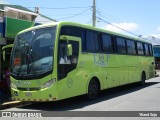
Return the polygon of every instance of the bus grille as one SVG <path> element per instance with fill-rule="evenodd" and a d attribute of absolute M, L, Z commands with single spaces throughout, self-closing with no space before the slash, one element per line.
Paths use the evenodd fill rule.
<path fill-rule="evenodd" d="M 28 88 L 24 88 L 18 87 L 17 89 L 21 91 L 37 91 L 41 89 L 40 87 Z"/>

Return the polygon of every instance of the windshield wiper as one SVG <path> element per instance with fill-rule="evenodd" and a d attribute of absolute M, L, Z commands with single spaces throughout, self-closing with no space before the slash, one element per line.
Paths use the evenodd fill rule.
<path fill-rule="evenodd" d="M 17 77 L 19 77 L 19 74 L 22 68 L 22 64 L 21 64 L 18 70 Z"/>

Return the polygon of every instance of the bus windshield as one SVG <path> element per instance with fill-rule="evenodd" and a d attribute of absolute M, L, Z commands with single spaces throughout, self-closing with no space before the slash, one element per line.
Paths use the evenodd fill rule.
<path fill-rule="evenodd" d="M 53 68 L 53 54 L 55 37 L 56 31 L 56 27 L 47 27 L 49 28 L 45 28 L 37 29 L 23 33 L 17 36 L 15 42 L 11 58 L 11 75 L 15 76 L 16 78 L 19 77 L 20 79 L 24 77 L 27 79 L 30 77 L 31 80 L 31 78 L 35 79 L 36 77 L 36 76 L 48 73 L 48 72 L 52 72 Z"/>

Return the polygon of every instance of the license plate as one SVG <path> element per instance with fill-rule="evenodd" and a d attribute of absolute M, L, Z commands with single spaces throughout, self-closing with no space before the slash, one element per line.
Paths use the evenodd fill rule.
<path fill-rule="evenodd" d="M 24 93 L 27 95 L 25 96 L 31 96 L 33 95 L 29 92 Z"/>
<path fill-rule="evenodd" d="M 17 96 L 18 96 L 18 92 L 14 91 L 14 95 Z"/>

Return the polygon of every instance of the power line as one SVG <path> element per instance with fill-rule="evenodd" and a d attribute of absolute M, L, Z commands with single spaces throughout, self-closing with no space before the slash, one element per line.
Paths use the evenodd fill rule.
<path fill-rule="evenodd" d="M 153 36 L 148 36 L 146 37 L 147 39 L 148 40 L 154 43 L 159 44 L 160 44 L 160 39 Z M 149 38 L 149 37 L 150 37 L 151 38 Z M 148 38 L 147 38 L 147 37 L 148 37 Z"/>
<path fill-rule="evenodd" d="M 99 17 L 97 17 L 98 19 L 102 21 L 115 27 L 128 33 L 139 38 L 139 35 L 138 35 L 134 33 L 124 29 L 113 24 Z M 153 41 L 149 39 L 143 38 L 142 37 L 140 38 L 146 41 L 147 41 L 158 44 L 160 43 Z"/>
<path fill-rule="evenodd" d="M 102 14 L 101 10 L 102 11 L 104 10 L 102 10 L 98 8 L 97 9 L 97 14 L 100 15 L 100 16 L 105 18 L 108 19 L 108 18 L 116 22 L 122 22 L 122 21 L 112 15 L 108 14 L 110 15 L 107 15 L 107 17 L 103 15 L 104 11 Z"/>
<path fill-rule="evenodd" d="M 134 33 L 124 29 L 113 24 L 101 18 L 96 16 L 98 19 L 104 22 L 113 26 L 117 28 L 130 34 L 139 38 L 140 38 L 139 35 L 138 35 Z M 158 44 L 156 43 L 160 44 L 157 42 L 153 41 L 149 39 L 143 38 L 141 36 L 141 39 L 154 43 Z M 101 11 L 97 10 L 97 14 L 103 17 L 106 17 L 104 16 L 103 16 Z"/>
<path fill-rule="evenodd" d="M 96 16 L 99 20 L 103 22 L 111 25 L 117 28 L 130 34 L 139 38 L 140 38 L 139 35 L 138 35 L 134 33 L 124 29 L 113 24 L 97 16 Z M 99 8 L 97 9 L 96 7 L 96 12 L 99 16 L 103 17 L 107 18 L 106 17 L 102 15 L 102 13 Z M 148 39 L 144 38 L 141 37 L 141 39 L 145 40 L 146 41 L 152 42 L 153 43 L 160 44 L 159 42 Z M 93 11 L 92 8 L 91 11 Z M 116 21 L 117 21 L 117 20 L 116 19 Z M 119 22 L 119 21 L 118 20 L 118 22 Z"/>
<path fill-rule="evenodd" d="M 100 9 L 95 8 L 93 9 L 94 6 L 87 6 L 85 7 L 68 7 L 54 8 L 44 7 L 40 7 L 38 8 L 45 9 L 63 9 L 61 10 L 66 9 L 77 9 L 88 8 L 90 8 L 85 10 L 80 13 L 76 14 L 64 14 L 67 15 L 72 15 L 67 17 L 56 19 L 59 20 L 66 19 L 78 16 L 89 10 L 89 9 L 93 12 L 94 11 L 95 11 L 94 15 L 95 14 L 97 13 L 99 16 L 107 18 L 103 15 L 102 16 L 102 11 L 101 13 Z M 124 29 L 113 24 L 97 16 L 96 16 L 99 20 L 111 25 L 128 33 L 134 36 L 138 37 L 140 36 L 134 33 Z M 158 43 L 159 45 L 159 43 L 149 39 L 144 38 L 140 38 L 148 41 L 149 41 L 153 43 Z M 36 8 L 34 7 L 26 7 L 29 8 Z M 56 16 L 54 15 L 49 15 L 52 16 Z M 58 15 L 61 16 L 65 16 L 63 15 Z M 115 21 L 115 18 L 114 19 Z M 116 20 L 117 22 L 117 19 Z"/>
<path fill-rule="evenodd" d="M 96 11 L 99 16 L 103 17 L 108 19 L 108 18 L 112 19 L 112 20 L 117 22 L 121 22 L 121 21 L 111 15 L 110 16 L 112 17 L 106 17 L 104 16 L 99 8 L 98 7 Z M 160 44 L 160 42 L 158 41 L 154 41 L 153 39 L 143 38 L 141 36 L 141 39 L 148 41 L 153 43 Z M 122 30 L 137 37 L 139 37 L 139 35 L 137 35 L 134 33 L 126 30 Z M 155 37 L 155 40 L 160 40 L 160 39 L 159 39 Z M 117 29 L 118 28 L 119 29 L 118 25 L 117 27 L 115 24 L 114 27 L 116 26 Z M 123 29 L 122 27 L 121 30 Z M 111 24 L 110 23 L 110 25 L 111 25 Z M 113 24 L 112 23 L 112 25 L 113 25 Z"/>
<path fill-rule="evenodd" d="M 39 7 L 37 8 L 44 9 L 79 9 L 90 8 L 92 6 L 88 6 L 84 7 L 61 7 L 57 8 L 47 7 Z M 36 8 L 34 7 L 25 7 L 28 8 Z"/>
<path fill-rule="evenodd" d="M 55 15 L 45 15 L 48 16 L 73 16 L 78 14 L 62 14 L 58 15 L 59 14 Z M 86 13 L 88 14 L 82 14 L 84 15 L 88 15 L 92 13 Z"/>
<path fill-rule="evenodd" d="M 92 19 L 91 19 L 87 22 L 86 23 L 86 24 L 90 24 L 92 21 Z"/>
<path fill-rule="evenodd" d="M 66 19 L 78 16 L 84 13 L 89 10 L 91 10 L 89 9 L 91 8 L 87 9 L 77 14 L 67 17 L 56 19 L 59 20 Z"/>
<path fill-rule="evenodd" d="M 139 36 L 134 33 L 126 30 L 111 23 L 99 17 L 97 17 L 98 19 L 104 22 L 113 26 L 126 32 L 133 35 L 134 36 L 138 37 Z"/>

